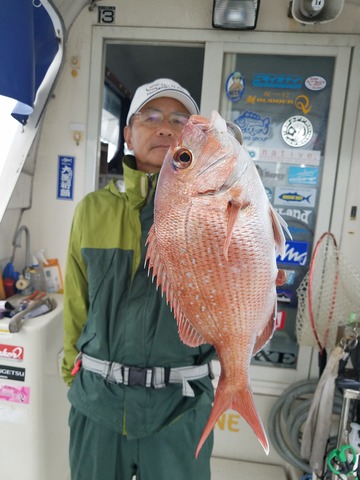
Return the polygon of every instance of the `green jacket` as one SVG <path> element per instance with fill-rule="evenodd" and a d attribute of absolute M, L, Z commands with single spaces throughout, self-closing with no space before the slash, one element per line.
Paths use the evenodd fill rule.
<path fill-rule="evenodd" d="M 118 385 L 107 382 L 99 375 L 82 369 L 74 378 L 71 373 L 76 355 L 81 351 L 95 358 L 142 367 L 160 366 L 167 367 L 178 367 L 207 363 L 214 355 L 214 349 L 208 345 L 192 348 L 186 346 L 179 339 L 176 322 L 160 291 L 156 287 L 144 266 L 147 234 L 153 222 L 154 196 L 157 174 L 148 174 L 135 170 L 135 157 L 127 156 L 124 161 L 124 176 L 126 192 L 119 192 L 114 181 L 101 190 L 88 194 L 77 206 L 73 220 L 65 275 L 64 324 L 65 329 L 63 371 L 64 380 L 70 385 L 69 400 L 79 411 L 104 425 L 132 438 L 138 438 L 155 432 L 170 423 L 187 410 L 211 404 L 213 397 L 213 389 L 210 377 L 191 382 L 196 397 L 183 397 L 181 384 L 172 384 L 160 389 Z"/>

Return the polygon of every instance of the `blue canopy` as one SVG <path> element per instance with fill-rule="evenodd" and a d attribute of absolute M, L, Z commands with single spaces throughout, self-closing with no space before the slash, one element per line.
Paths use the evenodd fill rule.
<path fill-rule="evenodd" d="M 33 111 L 36 94 L 59 48 L 58 40 L 51 17 L 40 0 L 0 0 L 0 95 L 15 99 L 17 103 L 11 115 L 24 125 L 27 123 L 28 117 Z"/>

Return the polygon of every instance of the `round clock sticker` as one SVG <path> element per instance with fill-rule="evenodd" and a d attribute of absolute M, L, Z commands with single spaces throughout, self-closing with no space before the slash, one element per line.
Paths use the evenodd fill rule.
<path fill-rule="evenodd" d="M 282 127 L 282 136 L 284 141 L 289 145 L 293 147 L 301 147 L 305 145 L 309 142 L 313 135 L 313 128 L 312 124 L 306 117 L 302 116 L 294 116 L 287 119 L 284 123 Z"/>

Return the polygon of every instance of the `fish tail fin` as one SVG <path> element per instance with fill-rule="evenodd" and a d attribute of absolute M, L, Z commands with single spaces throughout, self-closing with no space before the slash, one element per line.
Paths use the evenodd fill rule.
<path fill-rule="evenodd" d="M 211 432 L 220 416 L 228 409 L 232 409 L 236 411 L 240 414 L 253 430 L 265 452 L 268 456 L 269 450 L 269 446 L 267 436 L 260 418 L 255 407 L 253 395 L 251 390 L 247 385 L 244 389 L 243 387 L 234 393 L 233 391 L 229 392 L 227 388 L 223 386 L 220 378 L 216 393 L 213 407 L 210 416 L 203 432 L 196 450 L 196 459 L 198 456 L 200 451 L 208 436 Z"/>
<path fill-rule="evenodd" d="M 217 387 L 213 406 L 207 423 L 203 432 L 196 450 L 196 458 L 197 458 L 202 447 L 215 425 L 217 421 L 220 417 L 231 405 L 231 398 L 227 395 L 226 391 L 222 386 L 221 377 L 219 383 Z"/>
<path fill-rule="evenodd" d="M 241 389 L 232 400 L 231 408 L 238 412 L 250 426 L 254 432 L 258 439 L 267 456 L 269 453 L 269 445 L 267 437 L 261 420 L 255 407 L 254 400 L 252 392 L 247 386 L 245 389 Z"/>

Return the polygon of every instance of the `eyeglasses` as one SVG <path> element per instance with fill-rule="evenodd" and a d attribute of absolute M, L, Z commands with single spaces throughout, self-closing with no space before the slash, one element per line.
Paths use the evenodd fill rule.
<path fill-rule="evenodd" d="M 141 111 L 137 112 L 132 116 L 136 116 L 143 125 L 150 128 L 155 128 L 159 126 L 163 121 L 165 116 L 163 112 L 155 109 L 148 108 Z M 167 117 L 172 129 L 176 131 L 181 132 L 188 121 L 191 115 L 185 113 L 179 112 L 173 112 Z"/>

